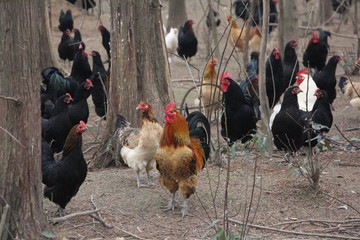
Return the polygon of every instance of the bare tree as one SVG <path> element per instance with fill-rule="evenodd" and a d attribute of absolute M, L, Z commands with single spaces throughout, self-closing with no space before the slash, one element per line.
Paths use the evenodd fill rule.
<path fill-rule="evenodd" d="M 330 0 L 319 0 L 319 7 L 318 11 L 319 19 L 319 24 L 323 24 L 331 17 L 332 13 L 332 5 Z"/>
<path fill-rule="evenodd" d="M 42 208 L 41 167 L 41 158 L 40 154 L 41 138 L 39 93 L 40 73 L 42 69 L 52 64 L 48 32 L 43 30 L 47 28 L 45 1 L 25 1 L 17 0 L 9 1 L 0 1 L 0 7 L 3 11 L 0 15 L 0 49 L 2 49 L 2 56 L 0 60 L 0 111 L 2 115 L 0 119 L 0 216 L 0 239 L 34 239 L 45 226 L 45 218 Z"/>
<path fill-rule="evenodd" d="M 279 45 L 282 55 L 284 52 L 284 50 L 286 43 L 294 39 L 298 39 L 298 35 L 297 26 L 298 26 L 297 19 L 297 12 L 296 5 L 294 0 L 288 0 L 286 1 L 279 1 L 279 18 L 278 23 L 279 21 Z"/>
<path fill-rule="evenodd" d="M 138 126 L 138 114 L 135 109 L 139 101 L 145 100 L 153 106 L 157 118 L 161 120 L 163 110 L 165 105 L 169 103 L 170 99 L 174 99 L 170 78 L 170 74 L 164 38 L 162 33 L 161 6 L 158 0 L 148 0 L 130 1 L 117 0 L 111 2 L 111 14 L 112 24 L 111 35 L 112 57 L 109 99 L 109 109 L 107 119 L 107 129 L 103 138 L 106 142 L 113 135 L 116 115 L 120 113 L 134 126 Z M 95 159 L 94 166 L 98 167 L 108 165 L 103 161 L 109 161 L 109 157 L 105 159 L 103 157 Z"/>
<path fill-rule="evenodd" d="M 183 25 L 188 19 L 186 9 L 186 5 L 185 0 L 173 0 L 169 1 L 169 7 L 167 24 L 166 25 L 167 31 L 171 28 L 169 27 L 174 27 L 179 28 L 179 26 Z"/>

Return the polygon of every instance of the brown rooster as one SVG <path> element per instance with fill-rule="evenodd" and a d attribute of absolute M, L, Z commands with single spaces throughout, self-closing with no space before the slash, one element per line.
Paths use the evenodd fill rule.
<path fill-rule="evenodd" d="M 175 194 L 179 188 L 184 198 L 181 211 L 182 217 L 188 214 L 188 206 L 187 202 L 189 197 L 195 192 L 195 187 L 197 184 L 197 174 L 201 171 L 204 166 L 205 160 L 204 152 L 198 138 L 190 137 L 187 123 L 184 117 L 176 110 L 175 103 L 171 101 L 164 110 L 165 114 L 165 123 L 159 147 L 156 154 L 156 166 L 160 174 L 159 179 L 159 183 L 167 188 L 172 195 L 172 197 L 168 205 L 164 207 L 166 211 L 175 209 Z"/>
<path fill-rule="evenodd" d="M 246 28 L 245 28 L 241 31 L 238 26 L 235 20 L 232 19 L 232 16 L 228 16 L 227 19 L 230 24 L 231 22 L 230 35 L 231 33 L 229 40 L 233 44 L 234 44 L 237 49 L 242 52 L 244 51 L 244 47 L 246 35 Z M 256 27 L 250 26 L 249 35 L 249 46 L 250 52 L 253 51 L 257 51 L 257 53 L 260 49 L 261 35 L 261 33 L 258 27 Z"/>
<path fill-rule="evenodd" d="M 212 59 L 207 62 L 202 84 L 214 84 L 212 85 L 202 85 L 199 91 L 202 97 L 201 99 L 201 103 L 205 108 L 205 115 L 209 117 L 209 113 L 213 110 L 214 110 L 220 107 L 221 91 L 214 85 L 217 85 L 217 73 L 215 68 L 217 64 L 216 59 Z M 199 96 L 199 99 L 196 99 L 195 105 L 200 105 L 196 103 L 200 98 Z M 215 103 L 218 102 L 215 106 L 211 106 L 211 104 Z"/>
<path fill-rule="evenodd" d="M 160 137 L 163 129 L 156 119 L 151 105 L 141 100 L 136 109 L 142 111 L 141 128 L 133 128 L 129 127 L 130 123 L 121 115 L 117 116 L 116 124 L 118 140 L 122 146 L 120 154 L 126 164 L 130 167 L 135 170 L 137 184 L 138 188 L 153 185 L 150 180 L 149 171 L 155 168 L 155 157 L 156 151 L 159 145 Z M 145 168 L 147 175 L 147 185 L 141 184 L 140 181 L 140 172 L 144 170 Z"/>

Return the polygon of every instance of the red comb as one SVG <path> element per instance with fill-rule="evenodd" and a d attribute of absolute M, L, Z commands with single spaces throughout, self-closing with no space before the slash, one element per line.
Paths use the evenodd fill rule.
<path fill-rule="evenodd" d="M 220 80 L 222 80 L 226 78 L 231 78 L 232 76 L 230 72 L 224 72 L 224 73 L 220 75 Z"/>
<path fill-rule="evenodd" d="M 92 81 L 90 79 L 86 79 L 86 82 L 92 85 Z"/>
<path fill-rule="evenodd" d="M 73 97 L 69 94 L 71 93 L 66 93 L 65 95 L 70 97 L 71 98 Z"/>
<path fill-rule="evenodd" d="M 81 120 L 79 123 L 81 125 L 86 126 L 86 123 L 85 122 Z"/>
<path fill-rule="evenodd" d="M 166 107 L 164 111 L 165 112 L 167 112 L 176 108 L 176 103 L 172 101 L 172 102 L 169 103 Z"/>
<path fill-rule="evenodd" d="M 307 68 L 305 68 L 300 70 L 299 70 L 297 74 L 296 75 L 298 76 L 302 74 L 307 74 L 308 76 L 309 72 Z"/>

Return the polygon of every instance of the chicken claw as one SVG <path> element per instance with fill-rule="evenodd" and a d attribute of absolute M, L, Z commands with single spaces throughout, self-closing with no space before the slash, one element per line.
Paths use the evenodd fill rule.
<path fill-rule="evenodd" d="M 182 218 L 182 219 L 186 216 L 194 216 L 188 213 L 189 206 L 188 205 L 188 199 L 186 199 L 182 202 L 184 203 L 180 206 L 182 207 L 180 214 L 181 212 Z"/>
<path fill-rule="evenodd" d="M 166 212 L 170 210 L 174 211 L 175 207 L 175 201 L 176 203 L 175 198 L 175 194 L 173 194 L 172 198 L 170 200 L 168 205 L 162 206 L 160 207 L 165 210 L 163 211 Z"/>

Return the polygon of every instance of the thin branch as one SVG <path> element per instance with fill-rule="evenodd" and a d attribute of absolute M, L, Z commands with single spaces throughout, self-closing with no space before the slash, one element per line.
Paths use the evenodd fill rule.
<path fill-rule="evenodd" d="M 124 230 L 115 226 L 114 228 L 127 234 L 137 239 L 145 240 L 147 239 L 138 236 L 134 234 Z"/>
<path fill-rule="evenodd" d="M 321 237 L 328 238 L 347 239 L 356 240 L 360 240 L 360 238 L 356 237 L 345 236 L 337 235 L 322 234 L 312 233 L 301 232 L 291 231 L 280 229 L 269 227 L 258 225 L 252 224 L 248 224 L 248 226 L 259 229 L 267 230 L 271 231 L 280 232 L 288 234 L 298 235 L 307 236 Z M 245 223 L 232 219 L 228 219 L 228 221 L 238 224 L 242 225 Z"/>
<path fill-rule="evenodd" d="M 294 224 L 308 222 L 310 223 L 315 222 L 331 224 L 331 223 L 336 224 L 342 224 L 349 223 L 360 222 L 360 219 L 355 219 L 340 221 L 331 221 L 327 220 L 309 219 L 303 219 L 305 220 L 300 220 L 292 221 L 282 222 L 274 224 L 272 225 L 275 226 L 291 224 Z"/>
<path fill-rule="evenodd" d="M 330 31 L 328 31 L 332 34 L 331 35 L 347 38 L 352 39 L 358 39 L 358 37 L 354 36 L 346 35 L 337 33 Z M 318 28 L 316 27 L 310 27 L 300 26 L 297 28 L 302 29 L 310 29 L 315 30 Z"/>
<path fill-rule="evenodd" d="M 22 102 L 20 99 L 12 97 L 8 97 L 1 95 L 0 94 L 0 98 L 7 100 L 9 100 L 14 101 L 17 106 L 19 106 L 23 103 Z"/>
<path fill-rule="evenodd" d="M 351 146 L 356 148 L 359 149 L 359 147 L 354 145 L 350 140 L 345 137 L 345 136 L 340 130 L 336 124 L 334 124 L 334 125 L 343 138 L 348 142 Z"/>
<path fill-rule="evenodd" d="M 360 211 L 355 208 L 350 204 L 339 199 L 327 193 L 322 191 L 322 193 L 338 201 L 343 204 L 347 205 L 348 206 L 352 209 L 359 214 L 360 214 Z"/>
<path fill-rule="evenodd" d="M 0 226 L 0 235 L 1 237 L 5 228 L 6 222 L 8 221 L 6 221 L 8 213 L 8 211 L 10 207 L 7 203 L 3 208 L 3 212 L 1 217 Z"/>
<path fill-rule="evenodd" d="M 7 130 L 0 126 L 0 130 L 1 129 L 15 140 L 18 144 L 24 148 L 26 148 L 20 141 Z"/>
<path fill-rule="evenodd" d="M 82 216 L 84 216 L 92 214 L 100 211 L 100 209 L 94 209 L 96 210 L 91 210 L 87 211 L 74 213 L 66 215 L 66 216 L 54 218 L 49 219 L 52 223 L 56 223 L 65 221 L 75 217 Z"/>

